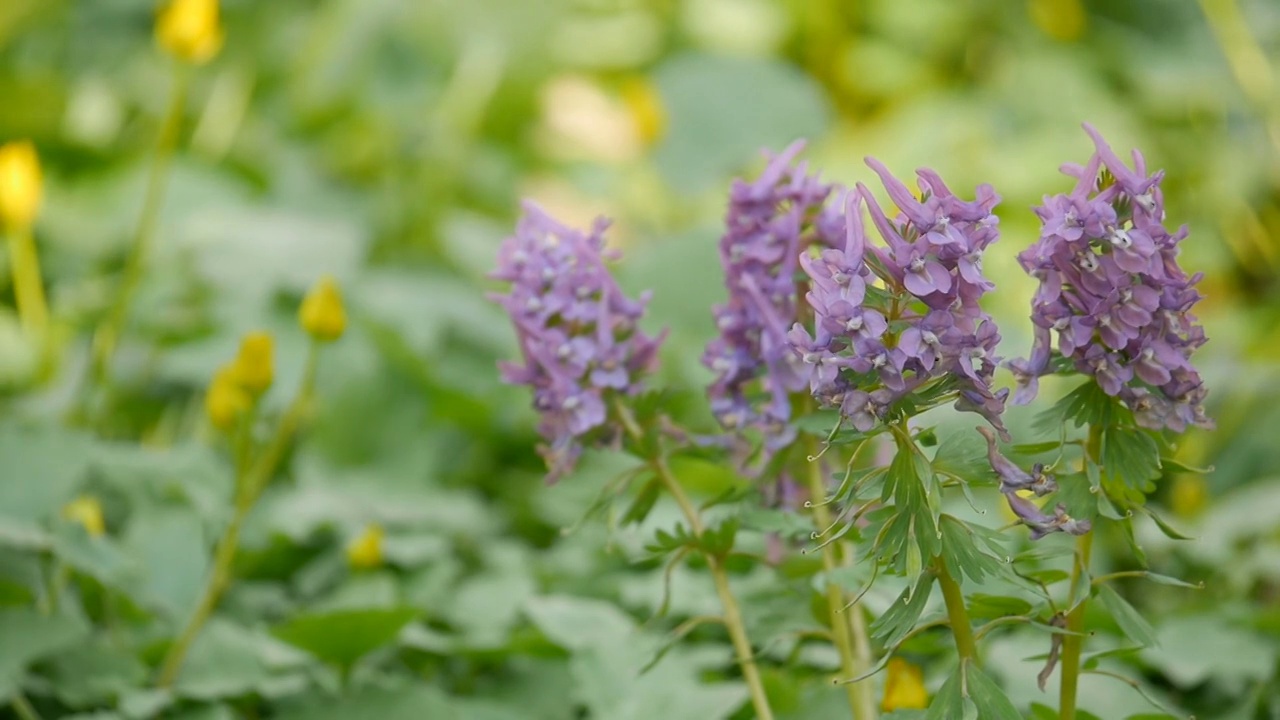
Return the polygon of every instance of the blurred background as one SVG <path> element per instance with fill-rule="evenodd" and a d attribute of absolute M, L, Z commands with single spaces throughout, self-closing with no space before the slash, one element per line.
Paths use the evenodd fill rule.
<path fill-rule="evenodd" d="M 708 307 L 725 296 L 715 250 L 731 177 L 761 168 L 761 152 L 807 137 L 806 159 L 830 181 L 871 181 L 862 157 L 875 154 L 901 177 L 927 164 L 964 197 L 985 181 L 1001 192 L 1002 238 L 985 260 L 998 289 L 987 298 L 1012 356 L 1031 346 L 1027 307 L 1033 287 L 1013 259 L 1038 233 L 1031 205 L 1072 185 L 1057 166 L 1087 160 L 1092 146 L 1079 124 L 1093 122 L 1121 153 L 1140 147 L 1152 168 L 1164 168 L 1169 225 L 1189 224 L 1183 267 L 1204 273 L 1200 316 L 1212 341 L 1198 355 L 1218 430 L 1192 432 L 1179 442 L 1179 459 L 1216 470 L 1204 476 L 1168 469 L 1156 499 L 1197 542 L 1141 537 L 1154 565 L 1207 583 L 1198 593 L 1159 587 L 1143 601 L 1164 641 L 1132 662 L 1164 697 L 1206 717 L 1278 717 L 1275 658 L 1280 627 L 1280 241 L 1280 4 L 1270 0 L 417 0 L 225 0 L 225 48 L 212 63 L 194 70 L 153 254 L 119 358 L 108 423 L 46 505 L 89 491 L 102 500 L 115 570 L 86 560 L 97 582 L 160 616 L 183 617 L 208 563 L 199 533 L 224 511 L 226 485 L 201 412 L 205 384 L 245 331 L 262 327 L 275 333 L 280 367 L 269 402 L 282 406 L 301 374 L 306 339 L 292 324 L 298 297 L 322 273 L 340 279 L 354 324 L 322 362 L 315 422 L 291 458 L 289 481 L 270 491 L 250 530 L 229 606 L 223 646 L 206 652 L 204 683 L 183 697 L 202 708 L 233 708 L 247 693 L 297 704 L 300 661 L 244 629 L 337 607 L 413 606 L 426 614 L 389 650 L 464 718 L 568 718 L 584 707 L 592 718 L 716 717 L 716 687 L 690 681 L 709 661 L 692 650 L 659 665 L 635 694 L 692 682 L 680 710 L 618 710 L 621 679 L 592 675 L 604 642 L 652 612 L 662 591 L 658 569 L 636 564 L 643 538 L 592 522 L 562 539 L 621 461 L 595 454 L 578 475 L 545 490 L 526 393 L 499 385 L 494 362 L 516 352 L 507 320 L 483 296 L 498 244 L 512 226 L 522 198 L 534 198 L 571 225 L 611 216 L 611 240 L 627 253 L 618 270 L 628 290 L 653 289 L 649 327 L 671 327 L 661 369 L 689 423 L 709 431 L 699 356 L 713 329 Z M 35 234 L 58 333 L 59 367 L 47 377 L 17 324 L 7 264 L 0 273 L 0 413 L 38 425 L 52 453 L 74 456 L 71 437 L 51 422 L 77 391 L 92 327 L 109 306 L 134 229 L 161 119 L 171 96 L 173 65 L 154 45 L 151 0 L 3 0 L 0 4 L 0 141 L 32 139 L 45 167 L 45 200 Z M 60 691 L 70 668 L 45 670 L 51 707 L 88 710 L 143 693 L 137 680 Z M 343 547 L 373 523 L 387 530 L 377 568 L 352 573 Z M 30 492 L 14 485 L 35 445 L 11 445 L 0 475 L 0 506 Z M 822 683 L 797 684 L 788 717 L 813 717 Z M 693 579 L 677 597 L 677 614 L 695 614 L 714 598 Z M 688 476 L 709 493 L 731 480 L 725 470 L 698 466 Z M 1147 707 L 1125 695 L 1124 714 Z"/>

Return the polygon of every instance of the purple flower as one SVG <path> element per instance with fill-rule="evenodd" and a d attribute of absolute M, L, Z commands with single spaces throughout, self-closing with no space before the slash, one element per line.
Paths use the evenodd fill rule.
<path fill-rule="evenodd" d="M 996 363 L 995 350 L 1000 338 L 994 321 L 979 307 L 979 298 L 994 286 L 982 276 L 981 253 L 998 238 L 997 221 L 991 213 L 999 198 L 989 186 L 979 187 L 975 201 L 957 199 L 937 174 L 926 168 L 918 172 L 922 194 L 919 200 L 879 162 L 868 158 L 900 212 L 891 219 L 863 185 L 843 196 L 843 242 L 816 253 L 805 251 L 798 261 L 812 285 L 805 298 L 814 315 L 813 334 L 798 322 L 788 335 L 794 356 L 805 366 L 812 395 L 825 405 L 838 407 L 858 430 L 868 431 L 884 419 L 895 402 L 930 383 L 948 383 L 958 409 L 981 413 L 1005 437 L 1000 418 L 1007 393 L 994 393 L 990 386 Z M 868 244 L 864 228 L 864 203 L 884 245 Z"/>
<path fill-rule="evenodd" d="M 988 448 L 988 460 L 1000 479 L 1000 492 L 1005 493 L 1014 493 L 1021 490 L 1031 490 L 1036 496 L 1043 496 L 1057 490 L 1058 486 L 1053 475 L 1045 473 L 1043 465 L 1037 463 L 1030 474 L 1009 460 L 999 452 L 996 436 L 987 428 L 979 426 L 977 430 L 985 438 Z"/>
<path fill-rule="evenodd" d="M 1054 508 L 1053 515 L 1047 515 L 1031 501 L 1011 492 L 1004 494 L 1011 509 L 1021 522 L 1031 529 L 1030 539 L 1037 540 L 1053 532 L 1062 532 L 1076 536 L 1083 535 L 1091 530 L 1091 522 L 1087 520 L 1078 520 L 1067 514 L 1065 506 L 1058 503 Z"/>
<path fill-rule="evenodd" d="M 738 433 L 751 428 L 764 434 L 766 454 L 784 446 L 793 439 L 790 394 L 806 388 L 812 374 L 835 372 L 831 367 L 821 369 L 794 351 L 788 335 L 796 320 L 799 289 L 795 280 L 798 262 L 804 262 L 815 288 L 819 287 L 842 326 L 862 325 L 870 337 L 884 320 L 858 311 L 865 289 L 857 267 L 851 275 L 841 253 L 831 251 L 800 261 L 802 249 L 810 245 L 828 247 L 831 229 L 844 230 L 823 209 L 833 187 L 808 174 L 804 163 L 792 164 L 804 144 L 798 141 L 776 156 L 754 182 L 736 181 L 731 191 L 724 232 L 719 247 L 729 301 L 713 309 L 719 335 L 707 345 L 702 363 L 717 375 L 708 390 L 713 411 L 723 427 Z M 812 344 L 810 340 L 795 338 L 800 347 Z"/>
<path fill-rule="evenodd" d="M 647 298 L 636 301 L 626 298 L 604 264 L 616 255 L 605 251 L 603 234 L 609 222 L 599 219 L 588 234 L 561 225 L 533 202 L 526 202 L 514 235 L 506 239 L 500 248 L 498 269 L 489 277 L 509 283 L 509 292 L 490 296 L 507 310 L 514 324 L 523 362 L 499 364 L 504 382 L 531 386 L 534 394 L 533 406 L 542 417 L 538 429 L 548 444 L 538 448 L 547 463 L 549 483 L 571 471 L 584 446 L 607 441 L 619 435 L 609 416 L 609 403 L 615 396 L 639 393 L 642 377 L 652 369 L 665 332 L 652 338 L 637 329 Z"/>
<path fill-rule="evenodd" d="M 1171 233 L 1164 225 L 1163 172 L 1147 173 L 1144 158 L 1135 149 L 1130 169 L 1090 124 L 1084 127 L 1095 143 L 1095 152 L 1086 166 L 1064 165 L 1064 172 L 1078 180 L 1072 192 L 1044 198 L 1044 204 L 1034 210 L 1043 221 L 1039 241 L 1018 256 L 1022 267 L 1041 282 L 1032 305 L 1032 320 L 1038 328 L 1031 359 L 1009 362 L 1020 386 L 1014 402 L 1027 403 L 1036 395 L 1035 379 L 1049 371 L 1049 333 L 1057 333 L 1058 349 L 1082 373 L 1093 377 L 1106 394 L 1120 398 L 1143 428 L 1182 431 L 1188 426 L 1212 427 L 1202 407 L 1207 392 L 1189 357 L 1207 339 L 1190 310 L 1200 296 L 1194 289 L 1201 275 L 1188 276 L 1177 263 L 1178 243 L 1188 235 L 1186 227 Z"/>

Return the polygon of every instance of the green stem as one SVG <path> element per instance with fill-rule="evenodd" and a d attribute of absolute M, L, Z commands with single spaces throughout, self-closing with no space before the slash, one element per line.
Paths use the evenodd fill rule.
<path fill-rule="evenodd" d="M 297 394 L 277 425 L 276 432 L 255 463 L 244 466 L 244 470 L 237 473 L 235 505 L 233 517 L 217 543 L 211 572 L 194 612 L 164 658 L 157 680 L 158 687 L 167 688 L 175 682 L 188 653 L 206 622 L 210 618 L 229 582 L 243 524 L 282 458 L 306 411 L 313 392 L 318 361 L 318 346 L 312 342 L 301 386 Z"/>
<path fill-rule="evenodd" d="M 168 108 L 164 117 L 150 171 L 142 209 L 118 290 L 108 314 L 95 332 L 90 365 L 91 389 L 103 385 L 108 379 L 111 362 L 150 253 L 164 197 L 167 175 L 176 146 L 187 96 L 188 72 L 185 65 L 179 64 L 175 67 L 173 87 Z"/>
<path fill-rule="evenodd" d="M 40 715 L 23 694 L 19 692 L 14 695 L 11 699 L 11 705 L 21 720 L 42 720 Z"/>
<path fill-rule="evenodd" d="M 823 568 L 826 575 L 825 590 L 833 638 L 840 657 L 842 671 L 846 678 L 859 678 L 870 666 L 870 647 L 865 623 L 860 605 L 855 604 L 846 608 L 845 592 L 831 578 L 837 568 L 846 564 L 841 558 L 851 548 L 843 547 L 841 540 L 823 544 L 821 551 Z M 808 462 L 808 483 L 815 524 L 820 531 L 830 526 L 831 518 L 825 502 L 826 489 L 820 459 Z M 872 720 L 878 716 L 871 684 L 865 681 L 844 684 L 853 717 L 859 720 Z M 804 447 L 811 458 L 817 454 L 817 439 L 809 435 Z"/>
<path fill-rule="evenodd" d="M 48 312 L 37 252 L 30 227 L 10 228 L 8 235 L 8 243 L 15 299 L 23 330 L 43 348 L 48 324 Z"/>
<path fill-rule="evenodd" d="M 724 611 L 724 622 L 737 656 L 737 660 L 748 688 L 752 704 L 759 720 L 773 720 L 773 715 L 754 656 L 740 609 L 729 583 L 728 574 L 721 558 L 711 553 L 704 553 Z M 672 473 L 664 458 L 660 456 L 651 460 L 651 465 L 661 482 L 680 507 L 695 536 L 701 537 L 704 529 L 698 512 Z"/>
<path fill-rule="evenodd" d="M 966 609 L 962 592 L 958 583 L 950 574 L 944 562 L 939 561 L 935 565 L 935 571 L 943 594 L 949 622 L 960 658 L 978 665 L 979 661 L 972 625 Z"/>
<path fill-rule="evenodd" d="M 1073 633 L 1063 636 L 1061 660 L 1062 673 L 1060 688 L 1060 720 L 1074 720 L 1076 716 L 1079 674 L 1081 670 L 1080 661 L 1083 647 L 1084 617 L 1088 599 L 1088 594 L 1070 611 L 1067 617 L 1067 629 Z M 1085 582 L 1092 549 L 1093 531 L 1077 537 L 1070 583 L 1070 598 L 1074 599 L 1081 588 L 1081 583 Z M 1086 463 L 1097 461 L 1101 448 L 1101 429 L 1091 425 L 1085 449 Z"/>

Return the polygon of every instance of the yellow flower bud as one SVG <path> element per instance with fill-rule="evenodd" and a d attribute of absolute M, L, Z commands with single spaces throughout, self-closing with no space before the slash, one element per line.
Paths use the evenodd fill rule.
<path fill-rule="evenodd" d="M 252 399 L 248 392 L 240 384 L 235 365 L 231 364 L 220 368 L 215 375 L 206 393 L 205 405 L 208 418 L 213 425 L 220 430 L 227 431 L 233 428 L 237 420 L 251 407 Z"/>
<path fill-rule="evenodd" d="M 338 339 L 344 332 L 346 325 L 346 315 L 339 287 L 333 277 L 325 276 L 320 279 L 307 294 L 300 308 L 299 321 L 301 325 L 316 341 L 327 342 Z"/>
<path fill-rule="evenodd" d="M 224 37 L 220 23 L 218 0 L 173 0 L 160 11 L 154 32 L 158 43 L 168 52 L 180 60 L 195 64 L 202 64 L 212 59 L 222 47 Z"/>
<path fill-rule="evenodd" d="M 928 695 L 924 685 L 922 672 L 920 668 L 899 658 L 891 658 L 888 664 L 882 709 L 886 712 L 902 709 L 925 709 L 928 704 Z"/>
<path fill-rule="evenodd" d="M 273 344 L 272 338 L 267 332 L 255 331 L 245 335 L 242 339 L 238 354 L 233 364 L 234 370 L 238 384 L 252 395 L 260 395 L 270 387 L 274 379 Z"/>
<path fill-rule="evenodd" d="M 346 553 L 349 565 L 355 569 L 371 569 L 381 566 L 383 562 L 382 543 L 385 533 L 382 527 L 375 523 L 371 523 L 346 547 Z"/>
<path fill-rule="evenodd" d="M 37 216 L 42 197 L 42 175 L 37 153 L 33 144 L 27 141 L 8 143 L 0 147 L 0 225 L 12 228 L 29 228 Z"/>
<path fill-rule="evenodd" d="M 62 517 L 81 525 L 91 537 L 101 537 L 105 531 L 105 524 L 101 505 L 95 497 L 85 495 L 78 497 L 65 505 L 62 510 Z"/>

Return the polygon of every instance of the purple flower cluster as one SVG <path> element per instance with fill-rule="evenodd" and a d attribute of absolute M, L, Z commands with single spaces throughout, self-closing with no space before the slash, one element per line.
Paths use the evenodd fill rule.
<path fill-rule="evenodd" d="M 1000 491 L 1005 497 L 1012 511 L 1020 521 L 1031 529 L 1031 540 L 1037 540 L 1050 533 L 1059 531 L 1074 535 L 1083 535 L 1091 530 L 1091 522 L 1087 520 L 1077 520 L 1068 515 L 1064 505 L 1058 504 L 1054 507 L 1052 515 L 1046 514 L 1031 500 L 1018 494 L 1023 491 L 1029 491 L 1039 498 L 1055 491 L 1059 488 L 1053 475 L 1046 473 L 1043 464 L 1036 463 L 1029 474 L 999 453 L 995 435 L 983 427 L 977 427 L 986 440 L 988 448 L 988 460 L 1000 479 Z"/>
<path fill-rule="evenodd" d="M 1037 377 L 1049 372 L 1052 332 L 1057 334 L 1058 349 L 1081 372 L 1092 376 L 1107 395 L 1120 398 L 1134 413 L 1137 422 L 1145 428 L 1183 430 L 1188 426 L 1212 426 L 1203 409 L 1206 390 L 1189 357 L 1207 338 L 1189 310 L 1201 298 L 1193 287 L 1202 275 L 1188 276 L 1177 264 L 1178 243 L 1188 235 L 1185 225 L 1172 234 L 1164 227 L 1165 209 L 1160 185 L 1163 171 L 1147 175 L 1143 155 L 1133 150 L 1134 169 L 1129 168 L 1090 124 L 1084 126 L 1097 147 L 1087 166 L 1064 165 L 1063 172 L 1078 179 L 1072 193 L 1046 197 L 1043 206 L 1034 209 L 1043 222 L 1039 241 L 1019 255 L 1020 264 L 1041 283 L 1031 310 L 1037 333 L 1031 357 L 1009 363 L 1020 384 L 1014 402 L 1028 403 L 1037 391 Z"/>
<path fill-rule="evenodd" d="M 604 232 L 609 222 L 600 218 L 588 234 L 561 225 L 535 204 L 527 201 L 515 234 L 502 242 L 498 268 L 490 277 L 510 283 L 509 293 L 492 296 L 512 317 L 524 363 L 501 363 L 503 381 L 530 386 L 534 391 L 534 407 L 541 415 L 539 431 L 549 444 L 538 448 L 549 466 L 548 482 L 556 480 L 572 469 L 584 445 L 610 441 L 619 434 L 609 419 L 608 403 L 612 394 L 630 395 L 638 392 L 642 376 L 653 367 L 664 333 L 652 338 L 637 329 L 648 297 L 636 301 L 626 298 L 604 263 L 617 257 L 604 249 Z"/>
<path fill-rule="evenodd" d="M 900 211 L 890 219 L 864 185 L 844 196 L 843 245 L 800 256 L 800 262 L 812 284 L 806 298 L 815 315 L 813 334 L 797 322 L 788 335 L 793 351 L 803 361 L 812 394 L 827 406 L 837 406 L 856 428 L 865 432 L 883 419 L 893 402 L 935 380 L 954 383 L 958 409 L 979 412 L 1004 435 L 1000 418 L 1008 391 L 992 392 L 991 381 L 997 362 L 994 352 L 1000 337 L 995 322 L 979 306 L 979 298 L 994 286 L 982 275 L 982 252 L 998 238 L 997 219 L 991 212 L 1000 199 L 989 185 L 979 186 L 976 201 L 959 200 L 932 169 L 918 170 L 922 195 L 919 199 L 876 160 L 868 159 Z M 886 247 L 867 244 L 863 222 L 864 202 Z"/>
<path fill-rule="evenodd" d="M 828 238 L 842 236 L 841 217 L 823 207 L 833 188 L 807 173 L 805 163 L 791 164 L 804 145 L 799 140 L 774 158 L 755 182 L 736 181 L 732 188 L 724 233 L 719 246 L 729 301 L 712 309 L 719 335 L 708 344 L 702 362 L 717 375 L 708 392 L 713 413 L 724 428 L 737 432 L 750 428 L 762 432 L 766 451 L 774 451 L 793 440 L 790 394 L 806 388 L 806 372 L 788 346 L 787 331 L 797 318 L 797 260 L 808 243 L 828 244 Z M 762 402 L 753 399 L 760 391 L 768 398 Z"/>

